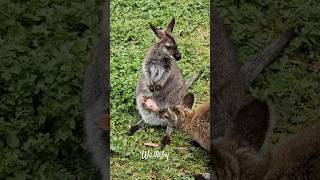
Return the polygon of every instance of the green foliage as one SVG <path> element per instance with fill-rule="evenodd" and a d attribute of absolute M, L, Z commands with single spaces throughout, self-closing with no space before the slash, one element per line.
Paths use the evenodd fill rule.
<path fill-rule="evenodd" d="M 274 106 L 274 119 L 275 123 L 274 136 L 270 138 L 272 143 L 276 143 L 282 138 L 312 123 L 320 118 L 319 113 L 320 101 L 318 95 L 320 88 L 320 78 L 319 73 L 313 68 L 320 63 L 320 48 L 319 44 L 320 36 L 320 30 L 319 17 L 320 19 L 319 3 L 314 0 L 301 2 L 297 0 L 285 1 L 264 1 L 260 0 L 255 2 L 243 0 L 239 1 L 227 0 L 222 1 L 218 0 L 217 4 L 226 24 L 232 35 L 232 39 L 238 51 L 239 59 L 242 63 L 248 61 L 251 56 L 263 48 L 275 38 L 286 31 L 290 28 L 301 27 L 301 32 L 298 36 L 272 65 L 265 70 L 258 78 L 250 91 L 255 95 L 264 97 L 271 101 Z"/>
<path fill-rule="evenodd" d="M 133 137 L 127 136 L 127 131 L 132 124 L 141 120 L 135 107 L 135 88 L 140 72 L 143 60 L 149 48 L 156 39 L 148 25 L 149 21 L 159 27 L 163 27 L 170 21 L 172 17 L 176 17 L 176 25 L 174 31 L 182 57 L 178 64 L 182 71 L 184 77 L 189 78 L 199 70 L 203 68 L 204 72 L 200 79 L 196 82 L 191 91 L 194 92 L 197 98 L 197 104 L 209 99 L 209 22 L 209 2 L 204 0 L 190 1 L 185 0 L 173 1 L 162 1 L 158 0 L 154 1 L 130 1 L 120 0 L 118 1 L 111 1 L 111 110 L 111 149 L 114 153 L 111 159 L 111 167 L 112 179 L 149 179 L 153 178 L 162 179 L 190 179 L 194 173 L 199 173 L 207 171 L 206 164 L 207 155 L 205 151 L 193 147 L 187 152 L 181 152 L 174 150 L 174 147 L 188 147 L 192 146 L 188 142 L 189 138 L 177 130 L 174 133 L 172 143 L 165 148 L 164 152 L 169 153 L 169 159 L 165 160 L 156 158 L 152 159 L 142 160 L 140 152 L 149 150 L 153 152 L 155 150 L 160 150 L 159 148 L 153 149 L 149 147 L 145 147 L 142 143 L 149 142 L 159 143 L 166 129 L 151 127 L 136 133 Z"/>
<path fill-rule="evenodd" d="M 101 6 L 93 1 L 55 1 L 49 0 L 33 1 L 16 1 L 2 0 L 0 4 L 0 65 L 0 160 L 0 179 L 93 179 L 96 175 L 93 165 L 89 164 L 90 158 L 84 147 L 84 134 L 81 115 L 80 100 L 83 75 L 89 57 L 88 53 L 97 43 L 97 31 L 98 17 L 101 12 Z"/>

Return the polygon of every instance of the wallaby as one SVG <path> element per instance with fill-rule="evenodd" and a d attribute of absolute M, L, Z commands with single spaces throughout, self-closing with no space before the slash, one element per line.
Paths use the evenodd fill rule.
<path fill-rule="evenodd" d="M 181 72 L 177 65 L 176 61 L 180 60 L 181 56 L 175 39 L 172 33 L 175 23 L 175 19 L 173 18 L 163 31 L 151 24 L 150 27 L 156 36 L 156 41 L 149 50 L 144 60 L 142 67 L 142 72 L 136 87 L 136 96 L 137 108 L 143 120 L 131 126 L 128 133 L 130 135 L 141 128 L 144 122 L 151 125 L 158 125 L 162 126 L 166 125 L 162 118 L 161 118 L 155 113 L 143 107 L 140 102 L 143 97 L 151 97 L 161 109 L 180 104 L 182 102 L 183 98 L 187 92 L 188 85 L 192 85 L 192 82 L 186 83 L 182 76 Z M 166 131 L 170 134 L 173 130 L 168 127 Z M 193 81 L 197 79 L 196 77 Z"/>
<path fill-rule="evenodd" d="M 242 103 L 246 97 L 246 92 L 251 84 L 257 76 L 268 65 L 273 62 L 276 58 L 288 44 L 297 34 L 294 30 L 290 30 L 286 33 L 282 35 L 241 67 L 237 60 L 235 50 L 230 39 L 224 29 L 222 21 L 218 14 L 217 8 L 213 6 L 212 10 L 210 28 L 212 33 L 211 40 L 212 43 L 211 48 L 211 53 L 213 58 L 211 62 L 211 78 L 212 82 L 210 86 L 211 91 L 210 95 L 213 100 L 211 105 L 210 113 L 213 117 L 209 120 L 212 128 L 210 135 L 210 149 L 215 148 L 212 147 L 213 141 L 220 137 L 230 137 L 232 128 L 235 124 L 236 118 L 235 118 L 238 113 Z M 208 173 L 204 176 L 208 179 Z"/>
<path fill-rule="evenodd" d="M 86 142 L 89 149 L 93 156 L 94 161 L 97 166 L 101 171 L 102 176 L 104 180 L 109 179 L 109 113 L 109 91 L 110 93 L 109 84 L 109 22 L 107 6 L 108 8 L 108 2 L 106 2 L 104 6 L 103 14 L 100 23 L 100 40 L 98 50 L 92 60 L 87 70 L 84 81 L 82 98 L 84 118 L 84 123 L 86 134 Z"/>
<path fill-rule="evenodd" d="M 194 140 L 202 147 L 207 150 L 209 150 L 210 142 L 210 111 L 210 102 L 208 101 L 204 103 L 199 105 L 195 110 L 191 110 L 194 102 L 194 96 L 191 92 L 184 97 L 182 104 L 161 110 L 152 99 L 145 99 L 142 105 L 151 110 L 155 112 L 158 112 L 160 117 L 164 119 L 165 123 L 169 126 L 173 128 L 177 128 L 181 130 L 191 136 L 193 140 Z M 161 149 L 165 147 L 166 145 L 170 143 L 170 134 L 165 134 L 161 142 Z"/>
<path fill-rule="evenodd" d="M 262 143 L 265 139 L 271 123 L 268 113 L 267 106 L 263 105 L 251 104 L 240 111 L 236 117 L 234 126 L 230 137 L 221 137 L 214 140 L 211 152 L 211 164 L 214 173 L 211 179 L 236 180 L 279 180 L 277 179 L 290 180 L 300 179 L 313 180 L 320 179 L 320 134 L 319 130 L 320 126 L 320 121 L 309 127 L 301 131 L 286 138 L 275 146 L 265 157 L 259 153 Z"/>
<path fill-rule="evenodd" d="M 210 26 L 212 34 L 211 39 L 212 45 L 210 46 L 213 59 L 211 62 L 211 78 L 212 82 L 210 86 L 211 92 L 211 98 L 213 99 L 211 107 L 212 107 L 211 112 L 214 117 L 213 121 L 210 121 L 214 124 L 211 136 L 212 139 L 229 134 L 230 126 L 238 111 L 242 100 L 245 99 L 246 92 L 251 84 L 262 71 L 278 57 L 283 50 L 297 34 L 293 29 L 283 34 L 251 59 L 241 67 L 237 60 L 235 51 L 231 41 L 224 29 L 222 20 L 218 14 L 217 8 L 213 6 L 211 13 L 212 22 Z"/>

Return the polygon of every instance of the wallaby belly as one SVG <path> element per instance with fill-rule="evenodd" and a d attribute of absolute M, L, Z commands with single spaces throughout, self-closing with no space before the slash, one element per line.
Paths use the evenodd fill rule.
<path fill-rule="evenodd" d="M 180 71 L 176 65 L 174 61 L 173 65 L 170 70 L 170 75 L 167 81 L 162 88 L 158 91 L 150 92 L 145 81 L 144 73 L 141 75 L 136 88 L 136 96 L 137 108 L 144 122 L 148 124 L 158 126 L 158 125 L 163 126 L 167 125 L 162 120 L 157 113 L 144 109 L 139 102 L 139 98 L 145 96 L 152 97 L 159 107 L 161 109 L 167 108 L 182 103 L 183 99 L 187 92 L 187 88 L 184 80 Z M 163 74 L 163 70 L 161 66 L 153 69 L 159 70 L 159 74 Z M 154 74 L 158 74 L 155 71 Z"/>

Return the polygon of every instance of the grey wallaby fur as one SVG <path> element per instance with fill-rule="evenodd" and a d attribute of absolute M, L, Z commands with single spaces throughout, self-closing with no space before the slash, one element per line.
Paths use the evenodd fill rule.
<path fill-rule="evenodd" d="M 151 97 L 156 102 L 160 109 L 162 109 L 180 104 L 187 92 L 187 88 L 199 77 L 201 73 L 196 75 L 196 78 L 193 78 L 191 82 L 186 83 L 176 62 L 182 58 L 178 48 L 176 41 L 172 34 L 172 31 L 175 24 L 175 19 L 173 18 L 163 31 L 151 24 L 150 27 L 156 36 L 156 41 L 149 50 L 143 62 L 141 75 L 136 86 L 136 96 L 137 108 L 143 120 L 131 126 L 129 130 L 128 134 L 131 135 L 140 128 L 143 122 L 152 125 L 166 126 L 165 122 L 155 113 L 145 108 L 141 104 L 141 99 L 145 97 Z M 167 132 L 171 134 L 172 130 L 167 128 Z"/>
<path fill-rule="evenodd" d="M 101 172 L 103 180 L 109 179 L 109 117 L 109 93 L 110 91 L 108 81 L 109 83 L 109 23 L 108 12 L 107 8 L 109 3 L 105 2 L 103 13 L 100 24 L 100 40 L 99 44 L 98 49 L 88 67 L 85 77 L 83 88 L 82 100 L 84 117 L 84 123 L 86 134 L 86 140 L 87 146 L 92 154 L 95 163 Z"/>

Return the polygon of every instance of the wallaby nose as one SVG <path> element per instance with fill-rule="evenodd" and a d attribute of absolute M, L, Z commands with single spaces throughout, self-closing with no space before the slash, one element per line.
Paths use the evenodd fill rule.
<path fill-rule="evenodd" d="M 174 56 L 174 57 L 178 62 L 181 58 L 181 54 L 179 53 L 175 53 Z"/>

